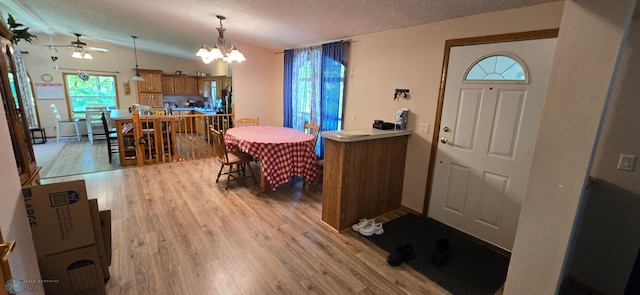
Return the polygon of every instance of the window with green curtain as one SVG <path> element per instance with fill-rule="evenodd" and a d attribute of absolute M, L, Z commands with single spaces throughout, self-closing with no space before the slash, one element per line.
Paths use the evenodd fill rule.
<path fill-rule="evenodd" d="M 89 104 L 103 104 L 109 108 L 118 108 L 118 103 L 116 75 L 91 75 L 87 81 L 82 80 L 77 74 L 63 73 L 67 97 L 67 102 L 74 117 L 80 118 L 84 118 L 85 106 Z"/>

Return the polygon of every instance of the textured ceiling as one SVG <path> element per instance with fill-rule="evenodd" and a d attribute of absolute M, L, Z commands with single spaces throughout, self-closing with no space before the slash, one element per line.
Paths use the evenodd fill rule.
<path fill-rule="evenodd" d="M 0 9 L 5 20 L 9 12 L 20 22 L 31 28 L 32 32 L 43 32 L 50 35 L 61 34 L 71 36 L 75 32 L 83 34 L 84 41 L 97 40 L 110 44 L 132 47 L 131 34 L 139 37 L 137 44 L 139 49 L 180 57 L 195 59 L 195 51 L 204 43 L 213 45 L 217 36 L 218 21 L 214 15 L 223 15 L 228 18 L 222 23 L 227 30 L 225 34 L 227 41 L 238 41 L 276 50 L 320 43 L 325 41 L 438 21 L 481 13 L 517 8 L 551 2 L 556 0 L 132 0 L 0 0 Z"/>

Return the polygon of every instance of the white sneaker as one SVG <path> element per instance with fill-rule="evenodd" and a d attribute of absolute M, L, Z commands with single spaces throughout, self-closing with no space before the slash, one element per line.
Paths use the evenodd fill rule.
<path fill-rule="evenodd" d="M 363 218 L 359 220 L 359 222 L 353 225 L 352 226 L 353 231 L 358 231 L 362 228 L 372 223 L 376 223 L 374 219 L 369 219 Z"/>
<path fill-rule="evenodd" d="M 381 223 L 380 223 L 373 222 L 368 225 L 359 229 L 359 233 L 365 236 L 372 236 L 373 234 L 380 235 L 384 233 L 384 230 Z"/>

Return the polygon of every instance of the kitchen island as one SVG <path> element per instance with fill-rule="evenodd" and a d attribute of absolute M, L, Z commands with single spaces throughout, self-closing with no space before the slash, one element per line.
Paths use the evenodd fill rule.
<path fill-rule="evenodd" d="M 412 130 L 394 130 L 361 129 L 342 131 L 322 131 L 321 136 L 325 138 L 325 159 L 324 157 L 322 220 L 335 229 L 339 231 L 349 227 L 361 218 L 371 218 L 399 208 L 401 204 L 408 137 L 412 134 Z"/>

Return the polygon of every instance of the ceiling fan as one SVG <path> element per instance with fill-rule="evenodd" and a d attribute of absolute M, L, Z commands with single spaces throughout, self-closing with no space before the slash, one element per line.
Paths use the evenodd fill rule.
<path fill-rule="evenodd" d="M 66 47 L 74 50 L 72 57 L 76 58 L 85 59 L 91 59 L 93 58 L 89 52 L 89 51 L 102 52 L 108 52 L 108 49 L 97 47 L 86 46 L 88 44 L 80 40 L 81 34 L 75 32 L 76 40 L 71 42 L 67 45 L 58 45 L 54 44 L 44 45 L 52 49 L 63 47 Z"/>

